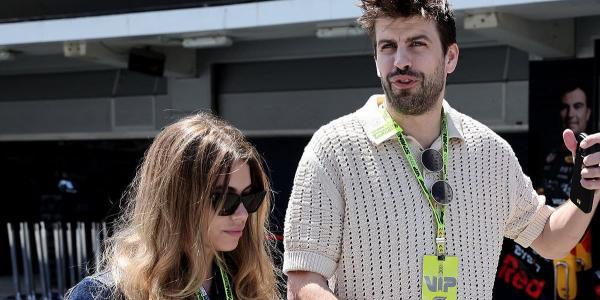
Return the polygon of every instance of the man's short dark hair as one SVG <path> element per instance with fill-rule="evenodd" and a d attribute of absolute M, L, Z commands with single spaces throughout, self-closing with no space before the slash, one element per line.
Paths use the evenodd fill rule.
<path fill-rule="evenodd" d="M 584 93 L 586 97 L 586 106 L 590 108 L 590 104 L 591 92 L 592 88 L 589 80 L 588 81 L 582 80 L 578 78 L 574 78 L 570 77 L 572 78 L 567 78 L 563 80 L 564 83 L 559 87 L 558 94 L 561 100 L 568 93 L 572 92 L 577 89 L 581 89 Z"/>
<path fill-rule="evenodd" d="M 390 18 L 409 17 L 413 17 L 418 16 L 435 22 L 441 42 L 444 55 L 451 44 L 456 43 L 456 26 L 453 11 L 446 0 L 361 0 L 359 6 L 363 11 L 362 16 L 358 18 L 358 22 L 374 41 L 375 39 L 375 23 L 378 18 L 386 17 Z"/>

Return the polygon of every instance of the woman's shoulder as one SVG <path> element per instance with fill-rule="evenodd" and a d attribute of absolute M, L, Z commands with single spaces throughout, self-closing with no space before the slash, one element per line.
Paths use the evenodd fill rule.
<path fill-rule="evenodd" d="M 102 300 L 117 299 L 119 298 L 115 290 L 114 282 L 110 273 L 106 272 L 104 273 L 98 274 L 86 277 L 76 285 L 67 293 L 66 298 L 68 300 Z"/>

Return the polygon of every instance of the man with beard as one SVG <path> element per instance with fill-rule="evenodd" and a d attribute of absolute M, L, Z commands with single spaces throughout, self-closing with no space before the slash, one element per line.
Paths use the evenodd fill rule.
<path fill-rule="evenodd" d="M 401 1 L 397 0 L 362 0 L 363 16 L 358 20 L 373 39 L 375 60 L 385 95 L 374 95 L 356 112 L 335 120 L 319 129 L 306 147 L 297 170 L 285 220 L 284 245 L 284 271 L 288 276 L 288 299 L 491 299 L 495 274 L 503 237 L 509 237 L 525 247 L 532 246 L 545 257 L 562 257 L 577 243 L 591 219 L 570 202 L 556 210 L 544 204 L 544 198 L 536 194 L 528 177 L 524 175 L 510 146 L 490 129 L 452 108 L 444 99 L 446 75 L 454 71 L 459 56 L 453 12 L 444 0 Z M 586 168 L 582 173 L 584 187 L 598 190 L 600 183 L 589 179 L 600 176 L 599 168 Z M 567 146 L 574 151 L 576 142 L 572 131 L 566 131 L 564 137 Z M 586 157 L 586 165 L 600 165 L 600 156 Z M 600 141 L 598 133 L 587 139 L 586 147 Z M 594 210 L 600 198 L 596 192 Z"/>

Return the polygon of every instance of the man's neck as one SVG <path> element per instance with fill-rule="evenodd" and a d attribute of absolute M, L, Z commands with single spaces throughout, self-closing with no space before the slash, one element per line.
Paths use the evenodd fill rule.
<path fill-rule="evenodd" d="M 440 135 L 442 103 L 442 99 L 436 103 L 432 109 L 425 113 L 420 115 L 403 115 L 403 114 L 392 110 L 390 106 L 386 105 L 389 114 L 396 123 L 401 126 L 406 135 L 408 135 L 416 139 L 423 148 L 429 148 Z"/>

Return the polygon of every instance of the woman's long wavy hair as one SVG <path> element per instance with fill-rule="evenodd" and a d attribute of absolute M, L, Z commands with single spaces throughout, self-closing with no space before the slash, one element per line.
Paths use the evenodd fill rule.
<path fill-rule="evenodd" d="M 279 297 L 275 270 L 271 257 L 273 247 L 268 229 L 268 216 L 271 200 L 270 185 L 260 156 L 239 131 L 225 122 L 207 113 L 201 113 L 183 119 L 167 127 L 156 137 L 148 150 L 126 195 L 127 204 L 123 214 L 117 223 L 115 233 L 107 242 L 102 261 L 103 271 L 109 272 L 115 282 L 116 292 L 131 300 L 196 299 L 195 295 L 212 269 L 214 259 L 224 265 L 232 278 L 237 298 L 242 299 L 275 299 Z M 215 250 L 207 239 L 210 223 L 220 209 L 212 207 L 211 198 L 220 176 L 225 175 L 225 187 L 229 182 L 229 174 L 235 161 L 245 161 L 250 168 L 252 189 L 268 191 L 265 200 L 256 213 L 250 214 L 237 248 L 231 252 L 221 253 Z"/>

